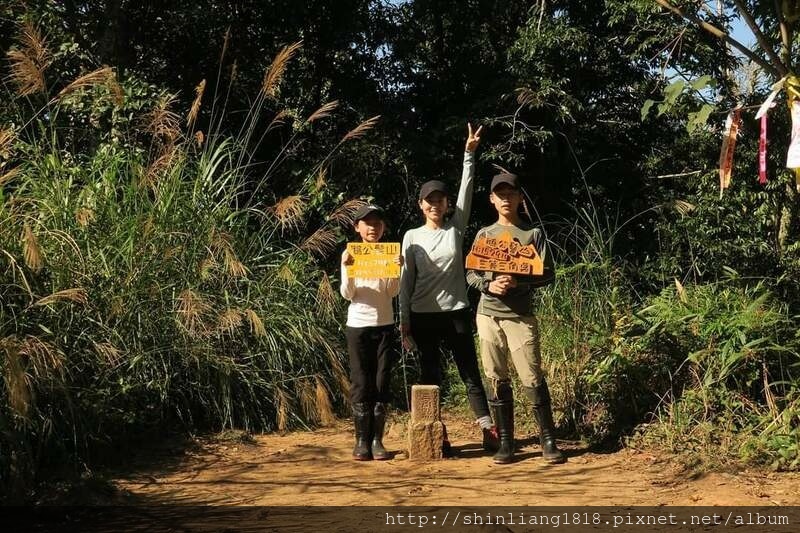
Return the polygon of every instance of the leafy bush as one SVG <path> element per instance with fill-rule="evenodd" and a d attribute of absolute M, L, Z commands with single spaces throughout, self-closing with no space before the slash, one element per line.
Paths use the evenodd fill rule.
<path fill-rule="evenodd" d="M 669 388 L 657 391 L 664 398 L 654 423 L 643 427 L 639 442 L 659 443 L 674 451 L 689 451 L 717 464 L 730 460 L 759 460 L 783 468 L 797 468 L 797 395 L 798 337 L 786 304 L 775 297 L 773 290 L 774 280 L 744 280 L 728 269 L 730 278 L 718 283 L 685 287 L 676 283 L 676 289 L 665 289 L 637 313 L 635 325 L 628 337 L 633 352 L 653 355 L 656 359 L 680 361 L 680 365 L 670 370 L 671 384 Z"/>

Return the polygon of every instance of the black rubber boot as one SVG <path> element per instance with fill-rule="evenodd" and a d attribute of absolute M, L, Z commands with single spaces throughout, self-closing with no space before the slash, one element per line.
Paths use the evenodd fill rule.
<path fill-rule="evenodd" d="M 386 460 L 392 458 L 383 445 L 382 440 L 384 433 L 386 418 L 386 405 L 383 403 L 376 403 L 374 410 L 374 427 L 372 443 L 371 447 L 372 455 L 375 460 Z"/>
<path fill-rule="evenodd" d="M 373 405 L 368 403 L 355 403 L 353 406 L 353 414 L 355 430 L 355 436 L 356 442 L 353 451 L 353 458 L 360 461 L 371 460 L 372 456 L 370 445 L 372 439 L 373 425 Z"/>
<path fill-rule="evenodd" d="M 555 425 L 553 420 L 550 395 L 546 381 L 543 378 L 539 386 L 531 388 L 526 387 L 526 393 L 530 399 L 533 405 L 540 430 L 540 443 L 544 460 L 549 463 L 561 463 L 566 462 L 566 457 L 561 450 L 558 449 L 555 436 Z"/>
<path fill-rule="evenodd" d="M 455 452 L 452 448 L 448 435 L 446 426 L 442 423 L 443 432 L 442 453 L 443 458 L 452 458 L 455 456 Z"/>
<path fill-rule="evenodd" d="M 496 399 L 489 402 L 493 418 L 495 422 L 499 439 L 499 445 L 497 450 L 493 457 L 493 461 L 498 464 L 505 464 L 513 462 L 514 450 L 514 416 L 513 393 L 509 382 L 500 382 L 496 388 Z"/>

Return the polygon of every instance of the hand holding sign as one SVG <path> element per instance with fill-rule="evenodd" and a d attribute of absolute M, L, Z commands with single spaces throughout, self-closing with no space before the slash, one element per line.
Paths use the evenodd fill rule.
<path fill-rule="evenodd" d="M 400 274 L 400 268 L 403 263 L 400 254 L 400 243 L 378 242 L 374 243 L 360 242 L 352 242 L 347 244 L 347 252 L 352 261 L 347 268 L 348 275 L 352 278 L 365 278 L 369 279 L 382 278 L 398 278 Z M 345 257 L 343 254 L 343 262 Z"/>
<path fill-rule="evenodd" d="M 467 257 L 465 266 L 468 269 L 508 274 L 508 279 L 506 283 L 517 285 L 512 275 L 543 275 L 544 267 L 543 262 L 532 243 L 524 246 L 517 241 L 513 240 L 511 233 L 507 232 L 496 238 L 483 236 L 476 239 Z"/>
<path fill-rule="evenodd" d="M 343 252 L 341 261 L 342 265 L 349 266 L 353 265 L 354 261 L 354 257 L 346 248 L 344 252 Z"/>

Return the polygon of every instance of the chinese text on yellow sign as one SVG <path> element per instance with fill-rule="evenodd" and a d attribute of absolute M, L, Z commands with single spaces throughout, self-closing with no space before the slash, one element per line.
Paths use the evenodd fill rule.
<path fill-rule="evenodd" d="M 352 278 L 398 278 L 400 274 L 400 266 L 394 262 L 400 253 L 400 243 L 390 242 L 367 243 L 363 242 L 352 242 L 347 244 L 347 250 L 354 258 L 354 263 L 347 267 L 348 276 Z"/>

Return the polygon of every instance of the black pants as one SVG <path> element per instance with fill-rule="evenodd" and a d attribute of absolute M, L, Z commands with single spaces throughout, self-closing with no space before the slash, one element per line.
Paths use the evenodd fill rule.
<path fill-rule="evenodd" d="M 411 313 L 410 318 L 411 335 L 420 351 L 421 365 L 421 384 L 440 385 L 442 380 L 440 361 L 442 344 L 452 352 L 460 376 L 466 387 L 470 407 L 477 417 L 490 415 L 486 394 L 482 382 L 474 342 L 471 311 L 464 310 L 430 313 Z"/>
<path fill-rule="evenodd" d="M 394 363 L 398 358 L 398 343 L 395 326 L 393 324 L 384 326 L 366 327 L 357 328 L 347 326 L 345 332 L 350 360 L 351 403 L 389 403 L 391 399 L 390 387 L 391 371 Z"/>

